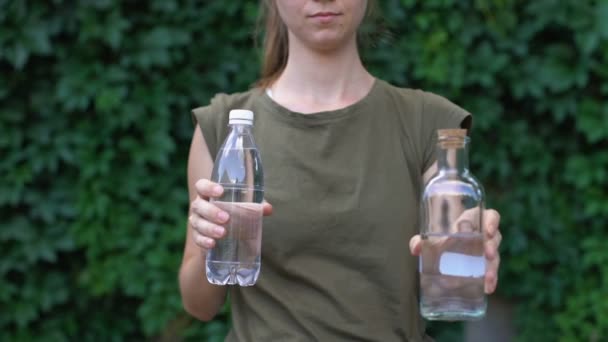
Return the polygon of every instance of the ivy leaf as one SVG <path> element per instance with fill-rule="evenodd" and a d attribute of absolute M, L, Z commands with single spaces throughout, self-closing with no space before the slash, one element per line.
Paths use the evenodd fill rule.
<path fill-rule="evenodd" d="M 596 21 L 598 28 L 599 33 L 604 39 L 608 39 L 608 3 L 604 1 L 600 1 L 597 6 L 599 6 L 595 12 L 596 16 Z"/>
<path fill-rule="evenodd" d="M 15 69 L 20 70 L 24 67 L 29 57 L 29 50 L 25 46 L 20 43 L 18 43 L 13 46 L 6 49 L 6 56 L 9 61 Z"/>

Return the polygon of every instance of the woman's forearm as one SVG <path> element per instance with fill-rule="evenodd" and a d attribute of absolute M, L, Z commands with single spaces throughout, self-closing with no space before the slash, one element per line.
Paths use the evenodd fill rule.
<path fill-rule="evenodd" d="M 183 306 L 188 313 L 202 321 L 209 321 L 218 313 L 225 301 L 226 295 L 226 287 L 210 284 L 205 277 L 205 255 L 190 255 L 183 261 L 179 276 L 179 280 Z"/>

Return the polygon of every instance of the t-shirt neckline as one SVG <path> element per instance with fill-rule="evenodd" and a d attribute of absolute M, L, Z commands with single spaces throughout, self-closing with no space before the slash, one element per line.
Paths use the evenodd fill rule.
<path fill-rule="evenodd" d="M 367 103 L 373 98 L 379 87 L 381 82 L 382 81 L 375 77 L 371 88 L 365 96 L 356 102 L 342 108 L 337 109 L 312 113 L 304 113 L 293 111 L 276 102 L 268 93 L 265 89 L 262 89 L 262 102 L 269 110 L 271 114 L 281 120 L 292 122 L 297 122 L 305 124 L 312 124 L 316 125 L 338 121 L 350 117 L 361 112 L 361 108 L 366 106 Z"/>

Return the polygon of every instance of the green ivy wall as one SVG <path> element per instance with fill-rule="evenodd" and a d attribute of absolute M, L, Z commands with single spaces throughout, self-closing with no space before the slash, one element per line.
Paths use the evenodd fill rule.
<path fill-rule="evenodd" d="M 257 13 L 257 1 L 204 1 L 184 0 L 120 1 L 116 0 L 64 1 L 0 0 L 0 278 L 0 341 L 59 341 L 194 340 L 221 341 L 228 327 L 229 312 L 225 311 L 213 323 L 200 323 L 188 317 L 181 308 L 177 279 L 187 217 L 186 160 L 193 127 L 189 109 L 208 102 L 213 93 L 246 90 L 256 79 L 259 61 L 252 39 Z M 424 0 L 380 0 L 386 31 L 370 36 L 363 54 L 372 73 L 394 84 L 435 91 L 474 113 L 472 167 L 487 189 L 489 205 L 501 211 L 503 239 L 499 294 L 516 303 L 515 322 L 519 341 L 600 341 L 608 338 L 608 106 L 608 0 Z M 435 324 L 431 329 L 443 340 L 459 340 L 457 328 Z"/>

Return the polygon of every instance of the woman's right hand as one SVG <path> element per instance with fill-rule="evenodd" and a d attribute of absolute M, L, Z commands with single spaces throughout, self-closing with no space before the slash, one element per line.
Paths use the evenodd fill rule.
<path fill-rule="evenodd" d="M 189 219 L 193 232 L 194 242 L 204 251 L 214 248 L 217 240 L 225 236 L 226 230 L 222 225 L 226 223 L 229 219 L 229 214 L 215 205 L 209 202 L 209 198 L 216 198 L 222 195 L 224 190 L 222 186 L 207 179 L 200 179 L 195 184 L 197 195 L 196 199 L 191 203 L 191 214 Z M 268 217 L 272 212 L 272 206 L 264 200 L 263 205 L 263 215 Z"/>
<path fill-rule="evenodd" d="M 222 238 L 225 234 L 225 228 L 221 225 L 228 221 L 229 217 L 228 213 L 220 209 L 216 206 L 209 202 L 209 199 L 221 196 L 223 192 L 223 187 L 218 184 L 206 179 L 200 179 L 195 184 L 197 195 L 196 199 L 191 204 L 191 214 L 189 218 L 190 223 L 193 230 L 193 235 L 195 243 L 202 249 L 206 251 L 214 247 L 217 239 Z"/>

